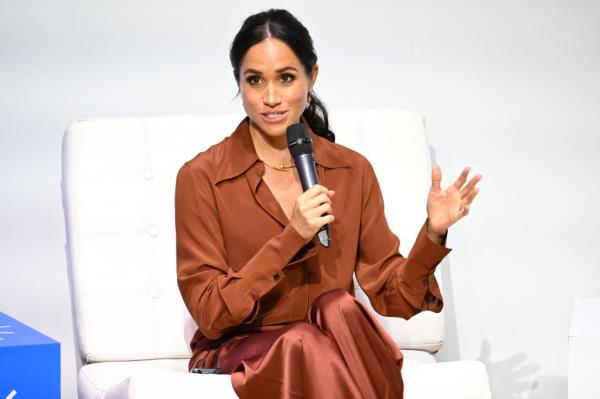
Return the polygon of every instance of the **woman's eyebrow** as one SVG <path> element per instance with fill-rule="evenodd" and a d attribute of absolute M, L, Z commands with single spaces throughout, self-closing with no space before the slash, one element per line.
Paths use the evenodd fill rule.
<path fill-rule="evenodd" d="M 296 68 L 292 66 L 287 66 L 276 70 L 276 73 L 281 73 L 289 70 L 293 71 L 297 71 L 297 68 Z M 251 68 L 244 70 L 244 75 L 249 74 L 263 75 L 262 74 L 262 72 Z"/>
<path fill-rule="evenodd" d="M 281 73 L 285 71 L 290 70 L 296 71 L 298 70 L 294 67 L 292 66 L 289 66 L 276 70 L 277 73 Z"/>
<path fill-rule="evenodd" d="M 259 75 L 263 74 L 259 71 L 254 69 L 252 69 L 251 68 L 246 70 L 245 69 L 244 74 L 255 74 Z"/>

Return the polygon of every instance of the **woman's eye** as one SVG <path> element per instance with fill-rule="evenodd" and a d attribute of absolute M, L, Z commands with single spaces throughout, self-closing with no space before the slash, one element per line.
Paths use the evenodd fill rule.
<path fill-rule="evenodd" d="M 286 74 L 282 74 L 280 78 L 283 83 L 291 83 L 295 78 L 295 76 L 291 74 L 287 73 Z"/>
<path fill-rule="evenodd" d="M 254 86 L 256 86 L 260 84 L 261 83 L 261 79 L 259 76 L 253 75 L 255 76 L 250 76 L 246 78 L 246 82 L 251 85 Z"/>

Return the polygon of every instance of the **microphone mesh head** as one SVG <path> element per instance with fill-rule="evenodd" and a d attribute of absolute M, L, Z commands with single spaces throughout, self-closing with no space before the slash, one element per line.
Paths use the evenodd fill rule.
<path fill-rule="evenodd" d="M 286 135 L 289 149 L 294 159 L 303 154 L 309 154 L 313 152 L 312 142 L 309 136 L 307 131 L 302 123 L 297 123 L 289 126 L 286 131 Z"/>

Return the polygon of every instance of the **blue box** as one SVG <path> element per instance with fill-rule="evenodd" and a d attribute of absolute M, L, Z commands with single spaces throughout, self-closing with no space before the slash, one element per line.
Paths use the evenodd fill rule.
<path fill-rule="evenodd" d="M 23 399 L 27 398 L 60 399 L 60 343 L 42 334 L 22 323 L 0 312 L 0 399 Z"/>

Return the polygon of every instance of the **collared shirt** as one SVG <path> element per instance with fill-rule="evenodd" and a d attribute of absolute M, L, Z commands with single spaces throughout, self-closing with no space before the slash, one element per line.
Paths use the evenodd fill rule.
<path fill-rule="evenodd" d="M 278 202 L 263 179 L 265 170 L 255 151 L 246 117 L 231 135 L 184 164 L 178 173 L 176 187 L 177 278 L 184 302 L 199 328 L 192 341 L 191 348 L 203 337 L 213 340 L 236 332 L 265 329 L 303 319 L 311 303 L 322 293 L 339 287 L 353 294 L 353 272 L 377 313 L 408 318 L 423 310 L 441 311 L 442 297 L 433 273 L 437 265 L 450 250 L 431 241 L 424 224 L 407 258 L 399 254 L 399 240 L 389 229 L 384 213 L 383 198 L 373 168 L 366 158 L 356 152 L 317 136 L 308 129 L 313 142 L 315 163 L 320 184 L 337 192 L 331 201 L 335 221 L 330 225 L 331 248 L 323 248 L 315 238 L 307 244 L 292 226 Z"/>

